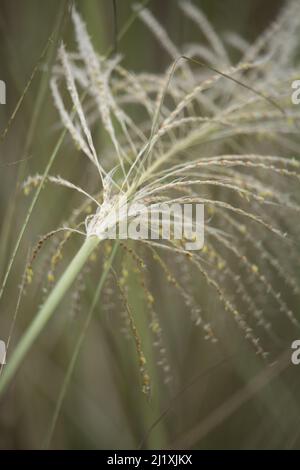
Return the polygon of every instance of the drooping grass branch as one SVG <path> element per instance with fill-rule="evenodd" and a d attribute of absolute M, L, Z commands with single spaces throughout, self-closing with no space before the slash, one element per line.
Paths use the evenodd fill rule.
<path fill-rule="evenodd" d="M 44 447 L 48 448 L 50 444 L 56 425 L 63 403 L 77 360 L 79 354 L 88 329 L 95 311 L 95 309 L 100 298 L 103 287 L 107 278 L 108 273 L 111 267 L 112 262 L 116 254 L 118 246 L 117 241 L 114 245 L 108 260 L 106 262 L 96 290 L 93 299 L 92 303 L 85 320 L 84 324 L 77 341 L 75 347 L 74 351 L 61 388 L 57 402 L 54 412 L 47 435 L 45 440 Z"/>
<path fill-rule="evenodd" d="M 1 396 L 10 383 L 19 367 L 30 349 L 55 312 L 57 307 L 64 296 L 73 283 L 76 277 L 88 259 L 90 255 L 99 243 L 99 239 L 95 237 L 89 237 L 83 244 L 64 272 L 37 315 L 30 325 L 17 346 L 7 364 L 0 379 L 0 394 Z"/>

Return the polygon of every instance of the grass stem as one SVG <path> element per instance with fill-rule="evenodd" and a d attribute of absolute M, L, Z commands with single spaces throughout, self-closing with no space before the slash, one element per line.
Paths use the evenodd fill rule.
<path fill-rule="evenodd" d="M 95 237 L 91 237 L 86 239 L 86 240 L 70 263 L 46 300 L 39 312 L 23 335 L 12 355 L 8 360 L 7 364 L 0 379 L 0 394 L 1 396 L 10 383 L 28 351 L 31 347 L 54 313 L 56 308 L 72 284 L 93 250 L 99 244 L 99 239 Z"/>
<path fill-rule="evenodd" d="M 67 391 L 70 383 L 83 342 L 85 338 L 93 316 L 109 271 L 118 248 L 118 243 L 116 242 L 113 247 L 109 258 L 105 264 L 100 278 L 99 283 L 94 295 L 92 303 L 77 341 L 64 379 L 62 385 L 48 432 L 44 444 L 44 448 L 48 448 L 52 438 Z"/>

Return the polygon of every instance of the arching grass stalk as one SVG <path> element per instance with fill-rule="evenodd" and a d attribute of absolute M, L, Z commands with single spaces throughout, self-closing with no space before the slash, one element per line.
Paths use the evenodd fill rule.
<path fill-rule="evenodd" d="M 74 281 L 92 252 L 96 247 L 100 240 L 95 237 L 88 237 L 70 263 L 53 289 L 39 312 L 20 340 L 20 341 L 6 366 L 0 379 L 0 395 L 2 394 L 10 383 L 29 350 L 54 313 L 56 308 Z M 112 262 L 112 258 L 109 259 L 110 263 Z M 105 270 L 107 275 L 108 269 Z"/>
<path fill-rule="evenodd" d="M 115 242 L 109 258 L 105 264 L 104 269 L 101 275 L 98 286 L 95 292 L 92 303 L 87 315 L 78 339 L 76 343 L 75 348 L 62 385 L 48 432 L 43 447 L 48 448 L 50 444 L 62 406 L 68 387 L 70 383 L 81 348 L 96 308 L 98 302 L 100 298 L 102 290 L 113 260 L 117 251 L 118 246 L 118 242 Z"/>

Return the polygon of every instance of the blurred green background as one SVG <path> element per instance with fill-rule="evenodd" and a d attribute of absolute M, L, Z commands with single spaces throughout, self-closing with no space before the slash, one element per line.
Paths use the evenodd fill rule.
<path fill-rule="evenodd" d="M 159 375 L 152 401 L 143 396 L 139 384 L 138 369 L 134 348 L 122 332 L 120 324 L 104 301 L 97 308 L 97 313 L 85 341 L 51 444 L 52 448 L 129 448 L 159 446 L 208 449 L 223 448 L 296 448 L 300 446 L 300 368 L 292 367 L 284 356 L 273 369 L 264 368 L 244 340 L 231 325 L 224 324 L 223 340 L 217 345 L 208 344 L 191 324 L 187 309 L 172 288 L 164 281 L 162 273 L 153 265 L 151 269 L 151 287 L 154 292 L 173 378 L 167 386 Z M 7 105 L 0 105 L 0 130 L 4 129 L 35 67 L 38 69 L 4 140 L 0 145 L 0 275 L 2 279 L 30 202 L 22 193 L 19 185 L 28 175 L 43 172 L 58 138 L 60 126 L 48 86 L 48 72 L 54 59 L 57 36 L 69 46 L 74 44 L 71 20 L 61 20 L 66 2 L 59 0 L 0 0 L 0 78 L 7 83 Z M 61 385 L 90 302 L 97 271 L 95 267 L 87 274 L 91 279 L 83 293 L 78 308 L 74 306 L 74 294 L 70 294 L 29 355 L 8 393 L 0 402 L 0 448 L 40 448 L 46 435 Z M 42 234 L 60 225 L 79 199 L 63 189 L 46 188 L 42 193 L 24 236 L 0 308 L 0 338 L 7 338 L 27 255 Z M 194 0 L 194 4 L 199 5 L 220 35 L 228 31 L 237 32 L 250 42 L 274 19 L 283 2 L 279 0 Z M 86 22 L 95 48 L 102 54 L 115 42 L 115 26 L 119 31 L 131 15 L 133 1 L 116 0 L 116 18 L 111 0 L 77 0 L 76 5 Z M 162 72 L 169 63 L 169 58 L 152 35 L 138 19 L 116 46 L 124 57 L 123 64 L 130 69 L 140 71 Z M 178 8 L 176 0 L 151 0 L 148 6 L 166 29 L 175 43 L 199 41 L 197 29 L 186 20 Z M 93 185 L 93 175 L 69 140 L 65 139 L 51 173 L 60 174 L 81 185 Z M 41 276 L 47 269 L 49 254 L 46 248 L 40 256 L 34 283 L 23 300 L 10 347 L 12 348 L 25 327 L 30 321 L 43 297 Z M 133 273 L 129 295 L 136 309 L 142 316 L 144 307 L 135 275 Z M 208 297 L 196 285 L 194 294 L 207 304 L 215 316 L 216 299 Z M 48 40 L 61 21 L 61 28 L 40 64 L 39 58 Z M 75 239 L 68 249 L 71 254 L 77 246 Z M 150 425 L 160 416 L 160 423 L 151 430 Z M 106 146 L 99 130 L 99 146 Z"/>

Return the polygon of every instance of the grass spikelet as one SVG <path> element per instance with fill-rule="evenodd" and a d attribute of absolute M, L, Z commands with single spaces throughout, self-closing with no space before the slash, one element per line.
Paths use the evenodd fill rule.
<path fill-rule="evenodd" d="M 161 368 L 163 372 L 164 376 L 164 382 L 168 383 L 172 380 L 172 376 L 170 374 L 170 365 L 167 357 L 166 350 L 163 339 L 163 332 L 160 323 L 158 315 L 155 310 L 154 304 L 155 302 L 155 298 L 152 294 L 148 287 L 146 278 L 145 274 L 145 270 L 146 266 L 144 262 L 130 247 L 128 248 L 123 244 L 120 245 L 130 254 L 130 256 L 134 259 L 139 281 L 139 282 L 144 293 L 144 297 L 146 302 L 147 308 L 149 314 L 150 320 L 149 328 L 154 338 L 153 345 L 158 352 L 159 359 L 158 364 Z"/>
<path fill-rule="evenodd" d="M 156 250 L 149 246 L 154 259 L 161 267 L 165 275 L 167 280 L 178 292 L 183 299 L 186 306 L 189 310 L 191 314 L 191 318 L 195 325 L 203 328 L 205 335 L 205 339 L 209 339 L 213 342 L 217 342 L 217 339 L 211 325 L 202 318 L 202 314 L 201 309 L 194 300 L 192 295 L 187 292 L 187 290 L 180 285 L 163 260 L 159 255 Z"/>
<path fill-rule="evenodd" d="M 151 385 L 150 378 L 149 374 L 147 370 L 147 361 L 145 355 L 143 351 L 142 344 L 137 328 L 135 324 L 135 321 L 130 309 L 126 294 L 123 287 L 120 284 L 115 273 L 115 281 L 121 293 L 124 308 L 127 313 L 130 327 L 131 331 L 135 344 L 137 354 L 139 363 L 139 370 L 141 378 L 141 385 L 142 391 L 145 395 L 149 396 L 151 391 Z"/>

